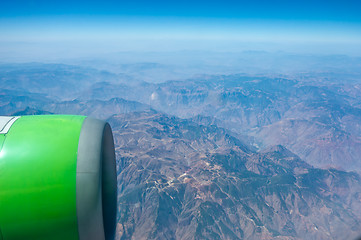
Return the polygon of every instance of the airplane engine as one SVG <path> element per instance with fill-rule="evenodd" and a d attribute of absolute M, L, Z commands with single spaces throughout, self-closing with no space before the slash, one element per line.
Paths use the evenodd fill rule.
<path fill-rule="evenodd" d="M 116 171 L 114 147 L 112 132 L 109 124 L 103 121 L 83 116 L 65 115 L 40 115 L 38 116 L 0 117 L 0 240 L 37 240 L 42 239 L 77 240 L 107 240 L 114 239 L 116 215 L 117 189 Z"/>

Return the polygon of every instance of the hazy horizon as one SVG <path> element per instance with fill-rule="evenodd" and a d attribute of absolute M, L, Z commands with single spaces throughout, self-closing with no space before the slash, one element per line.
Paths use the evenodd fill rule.
<path fill-rule="evenodd" d="M 105 54 L 130 51 L 141 52 L 167 52 L 190 51 L 231 52 L 253 51 L 284 52 L 299 54 L 332 55 L 337 54 L 361 57 L 361 18 L 357 11 L 360 7 L 360 3 L 353 1 L 344 2 L 330 1 L 320 1 L 316 3 L 309 1 L 297 2 L 277 1 L 273 2 L 257 1 L 251 3 L 243 1 L 238 2 L 228 1 L 223 3 L 200 1 L 194 2 L 168 3 L 164 1 L 157 1 L 150 3 L 145 1 L 127 2 L 106 1 L 105 3 L 78 1 L 74 3 L 67 1 L 49 3 L 45 1 L 14 1 L 3 3 L 0 13 L 0 61 L 41 61 L 88 57 L 100 57 Z"/>

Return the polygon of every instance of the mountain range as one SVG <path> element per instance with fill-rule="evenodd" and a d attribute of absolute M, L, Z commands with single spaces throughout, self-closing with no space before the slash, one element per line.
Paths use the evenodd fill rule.
<path fill-rule="evenodd" d="M 334 169 L 324 170 L 312 167 L 284 147 L 277 145 L 261 152 L 255 152 L 249 149 L 246 144 L 228 134 L 227 131 L 214 125 L 208 126 L 199 125 L 189 120 L 180 119 L 151 110 L 143 112 L 115 115 L 108 120 L 113 128 L 115 138 L 118 166 L 119 197 L 117 235 L 118 239 L 308 239 L 352 239 L 360 233 L 361 193 L 360 176 L 355 173 L 348 173 Z"/>
<path fill-rule="evenodd" d="M 341 79 L 337 75 L 309 72 L 300 75 L 284 76 L 240 74 L 218 75 L 199 75 L 180 81 L 146 82 L 134 71 L 164 68 L 158 64 L 140 64 L 122 65 L 121 70 L 112 72 L 84 66 L 53 64 L 28 63 L 24 64 L 0 64 L 0 115 L 56 114 L 80 114 L 107 120 L 113 128 L 117 159 L 118 195 L 117 239 L 354 239 L 361 235 L 361 114 L 361 86 L 354 76 Z"/>

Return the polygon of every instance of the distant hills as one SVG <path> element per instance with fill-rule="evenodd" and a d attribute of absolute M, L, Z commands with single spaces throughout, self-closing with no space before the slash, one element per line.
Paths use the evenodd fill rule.
<path fill-rule="evenodd" d="M 138 101 L 160 111 L 183 118 L 190 118 L 198 116 L 213 117 L 218 125 L 238 133 L 254 136 L 254 145 L 263 148 L 279 144 L 284 145 L 312 165 L 320 167 L 333 167 L 348 170 L 361 170 L 360 158 L 361 140 L 361 127 L 360 88 L 351 88 L 350 84 L 330 83 L 325 79 L 320 79 L 316 82 L 303 82 L 296 79 L 290 79 L 258 77 L 232 75 L 230 76 L 216 76 L 205 79 L 199 79 L 184 81 L 171 81 L 159 84 L 141 83 L 132 87 L 121 84 L 103 84 L 104 88 L 92 87 L 83 98 L 88 99 L 96 98 L 103 99 L 119 96 L 129 100 Z"/>
<path fill-rule="evenodd" d="M 125 79 L 129 81 L 129 77 L 124 75 L 118 74 L 119 75 L 104 71 L 100 71 L 90 68 L 61 64 L 59 64 L 25 63 L 27 64 L 6 64 L 0 65 L 0 79 L 2 85 L 2 89 L 22 91 L 45 94 L 59 100 L 71 98 L 75 95 L 99 81 L 119 82 Z"/>

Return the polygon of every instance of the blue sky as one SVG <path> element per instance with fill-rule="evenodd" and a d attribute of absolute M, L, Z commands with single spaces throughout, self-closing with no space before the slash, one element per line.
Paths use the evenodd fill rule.
<path fill-rule="evenodd" d="M 97 52 L 137 50 L 175 50 L 194 49 L 222 51 L 238 51 L 250 49 L 273 51 L 318 51 L 322 53 L 338 54 L 340 53 L 361 55 L 361 1 L 308 1 L 277 0 L 271 1 L 167 1 L 77 1 L 13 0 L 0 2 L 0 53 L 10 54 L 16 51 L 42 51 L 47 54 L 56 49 L 60 52 L 68 51 L 72 49 L 87 51 L 97 45 Z"/>
<path fill-rule="evenodd" d="M 266 19 L 289 20 L 312 20 L 331 21 L 354 22 L 361 23 L 361 18 L 360 13 L 361 5 L 361 1 L 340 1 L 330 0 L 326 1 L 308 0 L 274 0 L 232 1 L 228 0 L 218 1 L 192 1 L 188 0 L 178 1 L 161 1 L 157 0 L 149 1 L 105 1 L 83 1 L 55 0 L 51 1 L 43 0 L 14 0 L 10 1 L 2 1 L 0 11 L 1 17 L 28 17 L 49 16 L 62 15 L 60 16 L 73 15 L 102 16 L 144 16 L 193 17 L 247 19 Z"/>

